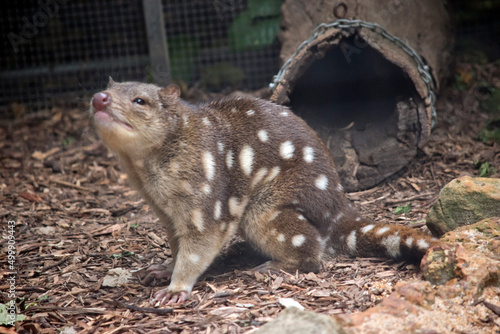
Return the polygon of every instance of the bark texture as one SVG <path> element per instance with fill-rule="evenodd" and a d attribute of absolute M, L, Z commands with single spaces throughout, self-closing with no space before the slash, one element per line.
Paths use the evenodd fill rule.
<path fill-rule="evenodd" d="M 371 187 L 403 168 L 415 157 L 418 148 L 425 144 L 430 134 L 432 120 L 428 97 L 428 89 L 420 74 L 416 61 L 396 43 L 382 36 L 379 32 L 361 27 L 346 29 L 328 28 L 319 34 L 296 54 L 294 54 L 302 43 L 309 38 L 318 24 L 335 22 L 334 8 L 338 1 L 312 0 L 286 0 L 282 7 L 281 58 L 283 63 L 293 55 L 292 61 L 279 82 L 275 83 L 272 100 L 278 103 L 290 105 L 293 111 L 305 119 L 317 132 L 333 153 L 341 178 L 347 190 L 352 191 Z M 448 30 L 449 22 L 447 14 L 441 2 L 432 0 L 365 1 L 344 1 L 347 8 L 346 18 L 378 23 L 389 33 L 402 40 L 417 52 L 429 66 L 435 81 L 435 93 L 439 88 L 439 81 L 446 76 L 452 43 Z"/>

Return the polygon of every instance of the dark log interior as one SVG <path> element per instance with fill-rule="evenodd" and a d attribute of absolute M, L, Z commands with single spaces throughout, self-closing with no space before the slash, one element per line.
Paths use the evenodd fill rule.
<path fill-rule="evenodd" d="M 292 110 L 314 128 L 332 152 L 347 189 L 358 189 L 371 186 L 404 167 L 415 154 L 418 141 L 420 127 L 416 102 L 421 100 L 412 81 L 402 68 L 390 62 L 379 52 L 355 35 L 351 35 L 332 44 L 328 50 L 322 50 L 323 57 L 315 60 L 291 83 L 288 96 Z M 345 162 L 350 156 L 355 161 Z"/>
<path fill-rule="evenodd" d="M 289 96 L 292 109 L 312 126 L 326 126 L 333 129 L 340 129 L 346 127 L 352 123 L 354 131 L 365 131 L 367 124 L 384 126 L 396 112 L 396 104 L 402 100 L 407 101 L 416 95 L 414 84 L 401 68 L 386 60 L 383 55 L 367 45 L 363 48 L 350 49 L 346 50 L 346 45 L 354 46 L 354 37 L 349 37 L 327 51 L 324 57 L 313 62 L 303 75 L 295 81 L 293 90 Z"/>

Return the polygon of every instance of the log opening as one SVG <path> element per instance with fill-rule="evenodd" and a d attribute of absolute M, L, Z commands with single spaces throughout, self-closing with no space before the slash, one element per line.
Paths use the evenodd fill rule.
<path fill-rule="evenodd" d="M 351 126 L 356 131 L 364 131 L 367 125 L 387 127 L 385 123 L 391 120 L 395 121 L 393 126 L 397 126 L 396 108 L 398 101 L 407 101 L 418 96 L 412 81 L 402 69 L 389 61 L 379 52 L 370 47 L 365 41 L 360 39 L 355 41 L 355 35 L 343 40 L 326 51 L 324 57 L 313 62 L 305 72 L 296 81 L 289 97 L 289 104 L 293 110 L 315 128 L 325 126 L 336 130 Z M 346 48 L 351 45 L 361 44 L 366 46 L 357 53 Z"/>
<path fill-rule="evenodd" d="M 315 130 L 333 154 L 340 175 L 345 188 L 350 191 L 368 188 L 375 185 L 404 167 L 415 156 L 420 143 L 427 137 L 430 131 L 430 119 L 427 118 L 421 79 L 413 61 L 404 51 L 370 31 L 354 30 L 349 32 L 330 29 L 296 54 L 275 90 L 272 99 L 279 103 L 287 104 Z"/>

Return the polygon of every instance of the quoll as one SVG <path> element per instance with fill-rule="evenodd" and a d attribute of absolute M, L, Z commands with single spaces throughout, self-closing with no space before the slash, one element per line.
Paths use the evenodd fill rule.
<path fill-rule="evenodd" d="M 234 235 L 238 234 L 271 259 L 256 269 L 260 270 L 316 272 L 321 268 L 323 259 L 340 253 L 352 256 L 381 256 L 418 262 L 425 252 L 435 241 L 431 237 L 409 227 L 387 224 L 376 224 L 360 216 L 345 196 L 331 154 L 313 130 L 287 108 L 261 99 L 246 97 L 224 98 L 207 103 L 193 105 L 181 100 L 179 87 L 173 84 L 163 88 L 154 85 L 135 82 L 116 83 L 110 78 L 108 89 L 93 96 L 90 109 L 97 132 L 107 147 L 117 155 L 133 187 L 137 189 L 165 227 L 173 258 L 171 264 L 155 265 L 148 268 L 153 276 L 171 278 L 170 285 L 155 294 L 154 301 L 161 304 L 183 302 L 189 294 L 198 278 L 208 267 L 224 246 Z"/>

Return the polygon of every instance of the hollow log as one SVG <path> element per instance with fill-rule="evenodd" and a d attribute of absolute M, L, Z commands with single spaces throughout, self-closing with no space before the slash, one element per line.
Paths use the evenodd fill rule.
<path fill-rule="evenodd" d="M 406 167 L 429 138 L 433 120 L 433 99 L 439 88 L 439 80 L 446 76 L 452 42 L 448 30 L 448 17 L 440 1 L 426 0 L 421 1 L 405 0 L 384 2 L 374 1 L 347 1 L 343 3 L 323 0 L 286 0 L 282 7 L 281 58 L 285 64 L 274 82 L 272 100 L 278 103 L 288 105 L 314 129 L 332 152 L 344 186 L 349 191 L 365 189 L 373 186 Z M 334 8 L 338 16 L 347 8 L 347 16 L 358 21 L 335 25 Z"/>

